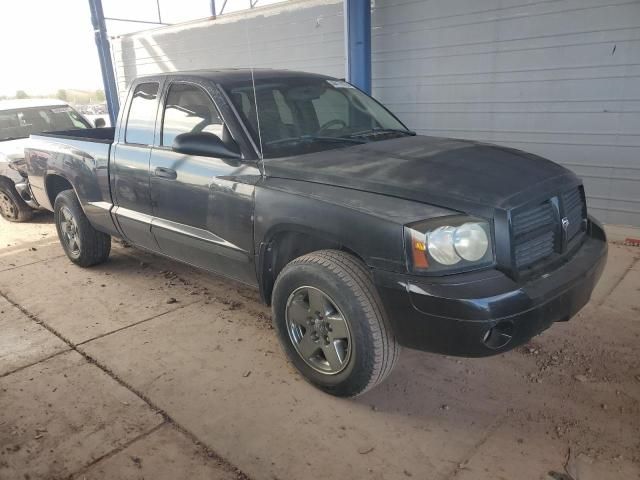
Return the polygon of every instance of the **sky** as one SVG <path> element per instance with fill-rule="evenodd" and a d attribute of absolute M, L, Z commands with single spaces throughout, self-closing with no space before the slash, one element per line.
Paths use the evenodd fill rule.
<path fill-rule="evenodd" d="M 102 89 L 102 80 L 91 20 L 88 0 L 0 0 L 0 95 L 15 95 L 16 90 L 23 90 L 32 95 L 54 94 L 58 89 L 72 89 L 91 90 Z M 162 22 L 175 23 L 210 16 L 210 0 L 102 0 L 105 17 L 122 18 L 151 21 L 158 21 L 157 1 L 159 1 Z M 110 36 L 154 27 L 146 24 L 108 21 L 107 29 Z M 224 13 L 247 8 L 248 0 L 228 0 Z M 275 0 L 259 0 L 258 5 L 271 3 Z M 216 0 L 217 10 L 225 0 Z"/>

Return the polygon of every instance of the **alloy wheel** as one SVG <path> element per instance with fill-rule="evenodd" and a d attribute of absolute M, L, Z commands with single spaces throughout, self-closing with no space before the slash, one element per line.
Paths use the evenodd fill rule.
<path fill-rule="evenodd" d="M 308 286 L 298 287 L 289 297 L 286 305 L 285 318 L 289 337 L 297 353 L 311 368 L 323 374 L 334 375 L 342 371 L 348 364 L 351 356 L 352 344 L 351 333 L 346 319 L 335 303 L 328 295 L 317 288 Z"/>
<path fill-rule="evenodd" d="M 81 241 L 79 236 L 77 224 L 70 210 L 66 207 L 62 207 L 60 210 L 61 219 L 60 220 L 60 229 L 62 234 L 62 238 L 72 255 L 76 256 L 80 254 Z"/>

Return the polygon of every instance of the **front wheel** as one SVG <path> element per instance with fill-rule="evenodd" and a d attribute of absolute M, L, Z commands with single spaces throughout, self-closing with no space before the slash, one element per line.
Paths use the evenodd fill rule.
<path fill-rule="evenodd" d="M 59 239 L 66 254 L 71 261 L 80 266 L 87 267 L 101 263 L 107 260 L 111 246 L 111 237 L 94 229 L 87 219 L 73 190 L 67 190 L 60 193 L 56 198 L 54 204 L 54 219 Z"/>
<path fill-rule="evenodd" d="M 332 250 L 324 250 L 311 253 L 298 258 L 286 265 L 275 282 L 272 299 L 273 318 L 281 343 L 293 364 L 309 382 L 328 393 L 343 397 L 353 397 L 361 394 L 382 382 L 391 371 L 398 357 L 399 348 L 388 324 L 379 296 L 363 263 L 353 256 L 344 252 Z"/>
<path fill-rule="evenodd" d="M 33 211 L 20 196 L 11 180 L 4 178 L 0 178 L 0 216 L 11 222 L 25 222 L 32 218 L 33 214 Z"/>

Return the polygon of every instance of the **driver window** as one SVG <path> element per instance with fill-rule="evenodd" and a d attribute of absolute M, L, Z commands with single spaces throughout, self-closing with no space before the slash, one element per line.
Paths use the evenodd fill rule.
<path fill-rule="evenodd" d="M 222 138 L 223 134 L 223 123 L 214 104 L 206 93 L 199 87 L 188 84 L 175 83 L 171 85 L 168 93 L 164 111 L 162 129 L 162 146 L 171 146 L 176 136 L 183 133 L 210 132 Z"/>

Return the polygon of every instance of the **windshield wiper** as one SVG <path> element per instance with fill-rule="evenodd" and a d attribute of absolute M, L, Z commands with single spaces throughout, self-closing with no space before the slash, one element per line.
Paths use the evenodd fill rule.
<path fill-rule="evenodd" d="M 344 137 L 319 136 L 311 135 L 303 135 L 296 137 L 290 137 L 279 139 L 274 140 L 266 142 L 265 145 L 275 145 L 283 143 L 294 143 L 299 142 L 299 143 L 316 141 L 321 142 L 346 143 L 355 144 L 360 144 L 367 143 L 366 140 Z"/>
<path fill-rule="evenodd" d="M 409 136 L 415 136 L 416 132 L 415 131 L 399 129 L 387 128 L 381 128 L 378 127 L 353 133 L 348 136 L 353 137 L 373 135 L 380 134 L 394 133 L 401 134 Z"/>

